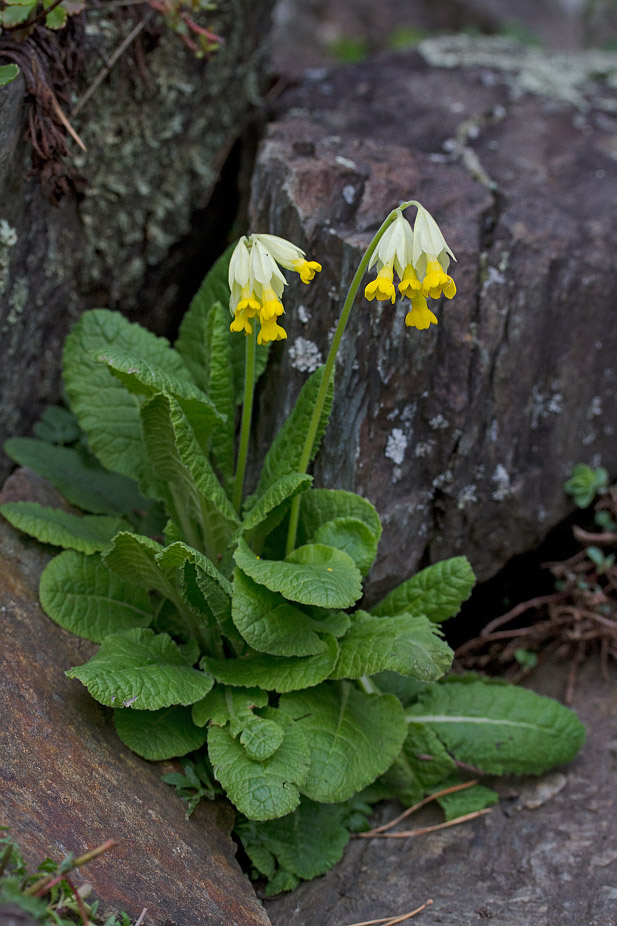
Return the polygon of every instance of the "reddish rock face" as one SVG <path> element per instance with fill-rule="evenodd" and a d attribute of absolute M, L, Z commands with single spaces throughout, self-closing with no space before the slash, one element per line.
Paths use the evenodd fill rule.
<path fill-rule="evenodd" d="M 552 59 L 503 41 L 483 42 L 460 38 L 423 45 L 424 51 L 385 56 L 361 65 L 319 73 L 286 96 L 261 148 L 253 183 L 253 228 L 291 238 L 324 264 L 323 273 L 306 289 L 295 283 L 286 296 L 288 340 L 262 386 L 262 434 L 270 434 L 273 422 L 282 420 L 316 356 L 324 356 L 348 284 L 365 246 L 390 209 L 404 199 L 417 198 L 434 214 L 459 261 L 450 268 L 459 290 L 455 299 L 435 305 L 440 325 L 425 332 L 404 328 L 405 305 L 356 301 L 337 371 L 335 410 L 316 469 L 316 484 L 357 490 L 376 504 L 386 526 L 369 594 L 374 597 L 422 565 L 460 552 L 468 555 L 481 580 L 490 577 L 514 555 L 534 547 L 570 508 L 561 486 L 574 463 L 581 460 L 617 471 L 617 452 L 614 436 L 617 330 L 613 324 L 615 283 L 617 91 L 585 76 L 586 58 Z M 283 392 L 279 377 L 292 384 Z"/>
<path fill-rule="evenodd" d="M 229 835 L 234 816 L 227 803 L 202 803 L 188 822 L 184 817 L 184 805 L 161 779 L 163 765 L 145 763 L 127 750 L 116 736 L 109 711 L 93 701 L 77 681 L 66 679 L 64 670 L 87 659 L 95 646 L 63 631 L 41 612 L 38 602 L 38 581 L 50 554 L 40 544 L 21 537 L 1 519 L 0 528 L 0 706 L 2 721 L 0 737 L 2 806 L 0 824 L 9 826 L 33 866 L 49 855 L 58 861 L 71 850 L 78 856 L 113 837 L 120 845 L 89 865 L 75 879 L 91 883 L 104 911 L 126 910 L 134 921 L 145 906 L 147 925 L 175 923 L 179 926 L 267 926 L 269 921 L 251 887 L 234 859 L 235 847 Z M 22 476 L 20 484 L 4 490 L 2 501 L 28 496 Z M 35 488 L 28 497 L 54 503 Z"/>

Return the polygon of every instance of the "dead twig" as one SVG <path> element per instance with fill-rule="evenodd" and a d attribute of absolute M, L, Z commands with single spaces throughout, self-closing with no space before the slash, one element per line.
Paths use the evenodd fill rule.
<path fill-rule="evenodd" d="M 415 830 L 391 832 L 377 833 L 374 838 L 389 838 L 393 839 L 406 838 L 411 838 L 448 828 L 463 823 L 492 812 L 492 808 L 484 808 L 484 809 L 476 811 L 442 823 L 415 829 Z"/>
<path fill-rule="evenodd" d="M 371 838 L 384 832 L 392 828 L 417 811 L 428 804 L 446 795 L 470 788 L 478 783 L 477 779 L 471 781 L 460 783 L 456 785 L 445 788 L 430 795 L 414 805 L 408 808 L 394 819 L 370 831 L 353 834 L 354 838 Z"/>
<path fill-rule="evenodd" d="M 399 916 L 382 918 L 359 922 L 351 924 L 347 924 L 347 926 L 378 926 L 379 923 L 382 926 L 394 926 L 394 925 L 405 921 L 415 916 L 434 903 L 431 898 L 419 907 L 414 910 Z"/>

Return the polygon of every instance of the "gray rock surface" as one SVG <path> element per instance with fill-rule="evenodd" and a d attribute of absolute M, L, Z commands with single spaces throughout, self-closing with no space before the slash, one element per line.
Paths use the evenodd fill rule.
<path fill-rule="evenodd" d="M 335 411 L 316 470 L 317 484 L 354 489 L 373 501 L 386 525 L 372 581 L 372 598 L 422 565 L 460 552 L 468 555 L 480 579 L 489 578 L 514 555 L 530 549 L 571 510 L 561 485 L 575 462 L 585 461 L 617 471 L 614 415 L 617 338 L 614 316 L 617 164 L 617 56 L 599 52 L 553 57 L 503 39 L 459 38 L 425 41 L 418 51 L 382 56 L 361 65 L 317 73 L 282 98 L 278 115 L 262 145 L 253 180 L 253 228 L 289 236 L 325 266 L 310 288 L 295 283 L 287 294 L 289 340 L 262 386 L 261 434 L 268 435 L 275 420 L 281 420 L 309 371 L 325 353 L 352 273 L 372 235 L 391 208 L 403 199 L 417 198 L 435 215 L 458 259 L 452 270 L 459 290 L 456 299 L 436 307 L 440 325 L 424 332 L 404 328 L 405 305 L 368 303 L 360 297 L 351 317 L 337 371 Z M 278 386 L 279 377 L 292 383 L 287 391 Z"/>
<path fill-rule="evenodd" d="M 38 606 L 39 575 L 50 557 L 49 549 L 22 536 L 0 518 L 0 755 L 1 825 L 8 826 L 22 848 L 28 864 L 33 867 L 49 855 L 59 862 L 71 850 L 78 856 L 115 837 L 119 845 L 75 875 L 76 883 L 91 883 L 104 915 L 125 910 L 134 922 L 146 907 L 145 926 L 268 926 L 268 919 L 235 858 L 235 845 L 229 836 L 234 814 L 226 802 L 202 802 L 188 822 L 184 816 L 184 805 L 160 776 L 172 767 L 142 761 L 122 745 L 115 733 L 110 711 L 97 704 L 76 681 L 65 678 L 65 670 L 86 660 L 95 647 L 58 628 Z M 57 505 L 57 497 L 49 485 L 24 469 L 8 479 L 0 500 L 35 500 L 42 504 Z"/>
<path fill-rule="evenodd" d="M 617 675 L 605 682 L 596 662 L 590 662 L 582 669 L 573 706 L 587 727 L 588 740 L 579 757 L 571 765 L 536 780 L 513 781 L 501 783 L 502 801 L 489 815 L 450 829 L 405 840 L 353 839 L 340 863 L 325 876 L 265 904 L 273 926 L 341 926 L 413 910 L 430 898 L 434 903 L 412 921 L 420 926 L 474 926 L 484 921 L 507 926 L 613 926 L 617 923 L 615 875 L 617 868 L 617 804 L 615 799 Z M 543 694 L 563 697 L 567 676 L 567 666 L 545 665 L 532 676 L 531 687 Z M 413 818 L 413 827 L 438 823 L 438 812 L 425 810 Z M 382 808 L 379 823 L 393 818 L 399 810 L 394 806 Z"/>
<path fill-rule="evenodd" d="M 173 324 L 188 260 L 194 260 L 197 246 L 212 259 L 225 248 L 224 232 L 210 229 L 216 240 L 193 242 L 182 257 L 176 246 L 188 238 L 195 213 L 207 206 L 213 187 L 233 143 L 246 127 L 246 119 L 260 101 L 262 63 L 260 46 L 267 32 L 272 0 L 227 0 L 218 4 L 212 22 L 226 42 L 208 61 L 198 61 L 170 29 L 165 29 L 156 47 L 144 56 L 145 78 L 128 49 L 73 122 L 88 150 L 84 155 L 75 147 L 74 161 L 87 181 L 82 198 L 66 196 L 57 208 L 45 201 L 37 182 L 29 176 L 28 150 L 22 136 L 26 110 L 24 82 L 20 78 L 0 91 L 0 332 L 4 360 L 0 377 L 3 411 L 0 427 L 0 444 L 11 434 L 25 433 L 45 402 L 57 399 L 61 348 L 68 329 L 86 307 L 115 307 L 161 332 Z M 134 20 L 101 15 L 102 7 L 86 14 L 87 77 L 79 91 L 82 95 L 134 25 Z M 0 477 L 8 472 L 8 460 L 1 456 Z M 191 272 L 200 275 L 199 255 Z"/>
<path fill-rule="evenodd" d="M 612 48 L 617 37 L 617 9 L 611 0 L 439 0 L 383 0 L 378 4 L 368 0 L 278 0 L 275 8 L 270 69 L 289 75 L 299 75 L 307 68 L 330 66 L 338 61 L 357 60 L 380 51 L 412 46 L 428 35 L 465 31 L 486 34 L 508 35 L 554 50 L 571 50 L 594 46 Z"/>

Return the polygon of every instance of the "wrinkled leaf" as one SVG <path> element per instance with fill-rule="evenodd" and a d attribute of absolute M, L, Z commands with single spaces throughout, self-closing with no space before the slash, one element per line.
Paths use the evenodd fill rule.
<path fill-rule="evenodd" d="M 424 615 L 434 622 L 440 622 L 458 613 L 461 605 L 469 596 L 476 579 L 466 557 L 455 557 L 429 566 L 397 587 L 371 610 L 374 615 L 395 615 L 405 612 Z"/>
<path fill-rule="evenodd" d="M 202 747 L 206 741 L 207 732 L 195 726 L 192 722 L 190 708 L 176 706 L 153 711 L 137 711 L 121 708 L 114 711 L 114 722 L 119 737 L 126 746 L 142 758 L 152 761 L 160 761 L 182 756 Z"/>
<path fill-rule="evenodd" d="M 438 628 L 424 617 L 415 617 L 405 614 L 394 617 L 375 617 L 362 610 L 352 616 L 350 629 L 339 643 L 339 658 L 332 678 L 358 678 L 385 670 L 391 670 L 425 682 L 436 681 L 451 667 L 453 652 L 442 638 Z"/>
<path fill-rule="evenodd" d="M 46 567 L 41 577 L 40 592 L 41 605 L 47 614 L 64 629 L 95 642 L 102 642 L 107 635 L 135 627 L 144 627 L 153 620 L 149 595 L 141 588 L 133 583 L 124 582 L 106 567 L 99 556 L 88 556 L 72 551 L 67 551 L 54 558 Z"/>
<path fill-rule="evenodd" d="M 119 530 L 127 529 L 127 523 L 122 518 L 92 515 L 80 516 L 68 513 L 62 510 L 44 506 L 34 502 L 10 502 L 0 506 L 0 512 L 13 526 L 35 538 L 41 542 L 89 554 L 105 550 Z"/>
<path fill-rule="evenodd" d="M 279 748 L 271 757 L 263 761 L 250 759 L 240 743 L 234 739 L 227 727 L 211 726 L 208 733 L 208 749 L 215 776 L 225 788 L 228 796 L 238 809 L 251 820 L 266 820 L 284 816 L 294 810 L 300 799 L 299 788 L 305 779 L 309 766 L 308 748 L 298 724 L 294 724 L 283 712 L 270 709 L 266 713 L 266 719 L 276 721 L 284 730 L 284 738 Z"/>
<path fill-rule="evenodd" d="M 416 703 L 406 710 L 409 722 L 426 724 L 433 730 L 456 759 L 470 764 L 488 774 L 540 774 L 554 766 L 571 760 L 584 742 L 584 728 L 574 713 L 554 700 L 514 686 L 467 677 L 460 680 L 453 678 L 429 687 Z"/>
<path fill-rule="evenodd" d="M 262 560 L 253 553 L 244 541 L 240 540 L 235 555 L 236 564 L 256 582 L 275 592 L 279 592 L 290 600 L 303 604 L 326 608 L 345 608 L 351 606 L 360 596 L 362 592 L 360 573 L 353 561 L 346 553 L 324 545 L 306 545 L 295 550 L 283 561 Z"/>
<path fill-rule="evenodd" d="M 280 700 L 280 708 L 291 716 L 304 734 L 310 750 L 311 760 L 310 771 L 300 790 L 312 800 L 328 803 L 346 800 L 386 771 L 399 754 L 407 733 L 407 726 L 401 705 L 393 695 L 367 695 L 348 683 L 325 683 L 316 688 L 284 695 Z"/>
<path fill-rule="evenodd" d="M 212 686 L 212 679 L 201 672 L 188 666 L 177 646 L 167 634 L 155 634 L 153 630 L 136 628 L 107 636 L 96 655 L 82 666 L 72 668 L 66 673 L 69 678 L 77 678 L 86 686 L 93 697 L 101 703 L 110 706 L 121 706 L 150 711 L 176 704 L 189 705 L 203 698 Z"/>

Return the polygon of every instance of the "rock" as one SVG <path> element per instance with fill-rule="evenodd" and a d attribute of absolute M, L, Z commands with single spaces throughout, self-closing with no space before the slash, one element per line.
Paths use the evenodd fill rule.
<path fill-rule="evenodd" d="M 617 12 L 610 0 L 598 0 L 592 4 L 573 3 L 568 0 L 543 0 L 533 3 L 528 0 L 443 0 L 439 4 L 426 0 L 384 0 L 378 6 L 370 0 L 278 0 L 275 8 L 270 69 L 289 75 L 298 75 L 308 68 L 328 66 L 345 61 L 358 61 L 376 52 L 414 46 L 425 36 L 462 31 L 513 36 L 525 42 L 556 50 L 571 50 L 589 46 L 610 47 L 617 37 Z"/>
<path fill-rule="evenodd" d="M 605 682 L 596 661 L 585 664 L 576 687 L 574 707 L 587 727 L 588 740 L 580 756 L 560 773 L 566 785 L 555 788 L 555 772 L 539 780 L 537 789 L 553 795 L 536 804 L 537 809 L 522 808 L 515 789 L 529 791 L 530 783 L 503 782 L 499 787 L 508 796 L 487 816 L 452 828 L 406 840 L 352 840 L 341 862 L 323 877 L 265 904 L 273 926 L 338 926 L 411 911 L 431 898 L 433 902 L 416 920 L 424 926 L 470 926 L 484 920 L 506 926 L 603 926 L 614 921 L 615 902 L 614 867 L 617 860 L 617 807 L 614 787 L 615 757 L 607 743 L 606 730 L 612 728 L 617 707 L 617 676 Z M 531 686 L 544 694 L 562 696 L 567 684 L 568 666 L 546 665 L 535 673 Z M 438 812 L 425 810 L 414 816 L 414 827 L 438 823 Z M 379 823 L 393 818 L 398 811 L 393 805 L 381 809 Z"/>
<path fill-rule="evenodd" d="M 3 406 L 0 440 L 27 431 L 44 403 L 57 400 L 61 349 L 67 332 L 84 308 L 115 307 L 162 333 L 175 325 L 211 261 L 221 252 L 237 206 L 235 188 L 227 193 L 226 215 L 220 208 L 207 225 L 204 212 L 226 157 L 258 101 L 262 82 L 259 45 L 265 35 L 272 0 L 240 0 L 212 17 L 225 42 L 209 60 L 197 60 L 172 30 L 164 27 L 157 46 L 144 55 L 145 72 L 133 58 L 131 45 L 72 123 L 88 149 L 72 159 L 87 181 L 82 196 L 66 195 L 57 208 L 46 201 L 36 180 L 28 177 L 29 152 L 22 136 L 26 107 L 23 77 L 0 90 L 0 329 L 5 356 L 0 381 Z M 86 13 L 87 76 L 79 90 L 82 95 L 136 23 L 95 9 Z M 0 478 L 8 472 L 8 460 L 1 458 Z"/>
<path fill-rule="evenodd" d="M 335 409 L 315 471 L 317 485 L 354 489 L 377 505 L 385 528 L 369 596 L 373 599 L 423 565 L 454 554 L 468 554 L 480 580 L 490 577 L 515 555 L 534 547 L 572 508 L 561 487 L 573 464 L 581 460 L 617 472 L 613 414 L 617 376 L 614 314 L 617 159 L 617 88 L 613 77 L 617 56 L 596 52 L 561 57 L 523 48 L 510 40 L 460 37 L 423 42 L 419 51 L 387 55 L 359 65 L 316 73 L 281 99 L 278 116 L 263 143 L 253 179 L 253 228 L 292 238 L 325 265 L 310 288 L 294 283 L 286 296 L 288 341 L 263 381 L 260 429 L 264 441 L 289 409 L 307 373 L 324 356 L 347 288 L 364 248 L 389 210 L 403 199 L 417 198 L 435 215 L 459 261 L 451 268 L 459 289 L 455 299 L 436 307 L 440 325 L 422 332 L 404 327 L 405 306 L 356 301 L 338 364 Z"/>
<path fill-rule="evenodd" d="M 94 647 L 54 625 L 38 607 L 39 574 L 50 557 L 47 548 L 18 534 L 2 519 L 0 525 L 0 705 L 3 719 L 1 737 L 3 805 L 1 823 L 9 826 L 31 867 L 49 855 L 59 862 L 70 850 L 79 855 L 114 837 L 120 845 L 89 865 L 74 880 L 92 884 L 104 914 L 125 910 L 134 922 L 145 906 L 147 926 L 206 924 L 210 926 L 268 926 L 268 919 L 234 857 L 236 847 L 229 836 L 233 818 L 229 804 L 202 802 L 188 822 L 184 816 L 184 805 L 161 779 L 164 766 L 144 762 L 122 746 L 115 733 L 110 711 L 97 704 L 78 683 L 65 677 L 64 670 L 87 659 Z M 3 502 L 17 493 L 3 493 Z"/>

